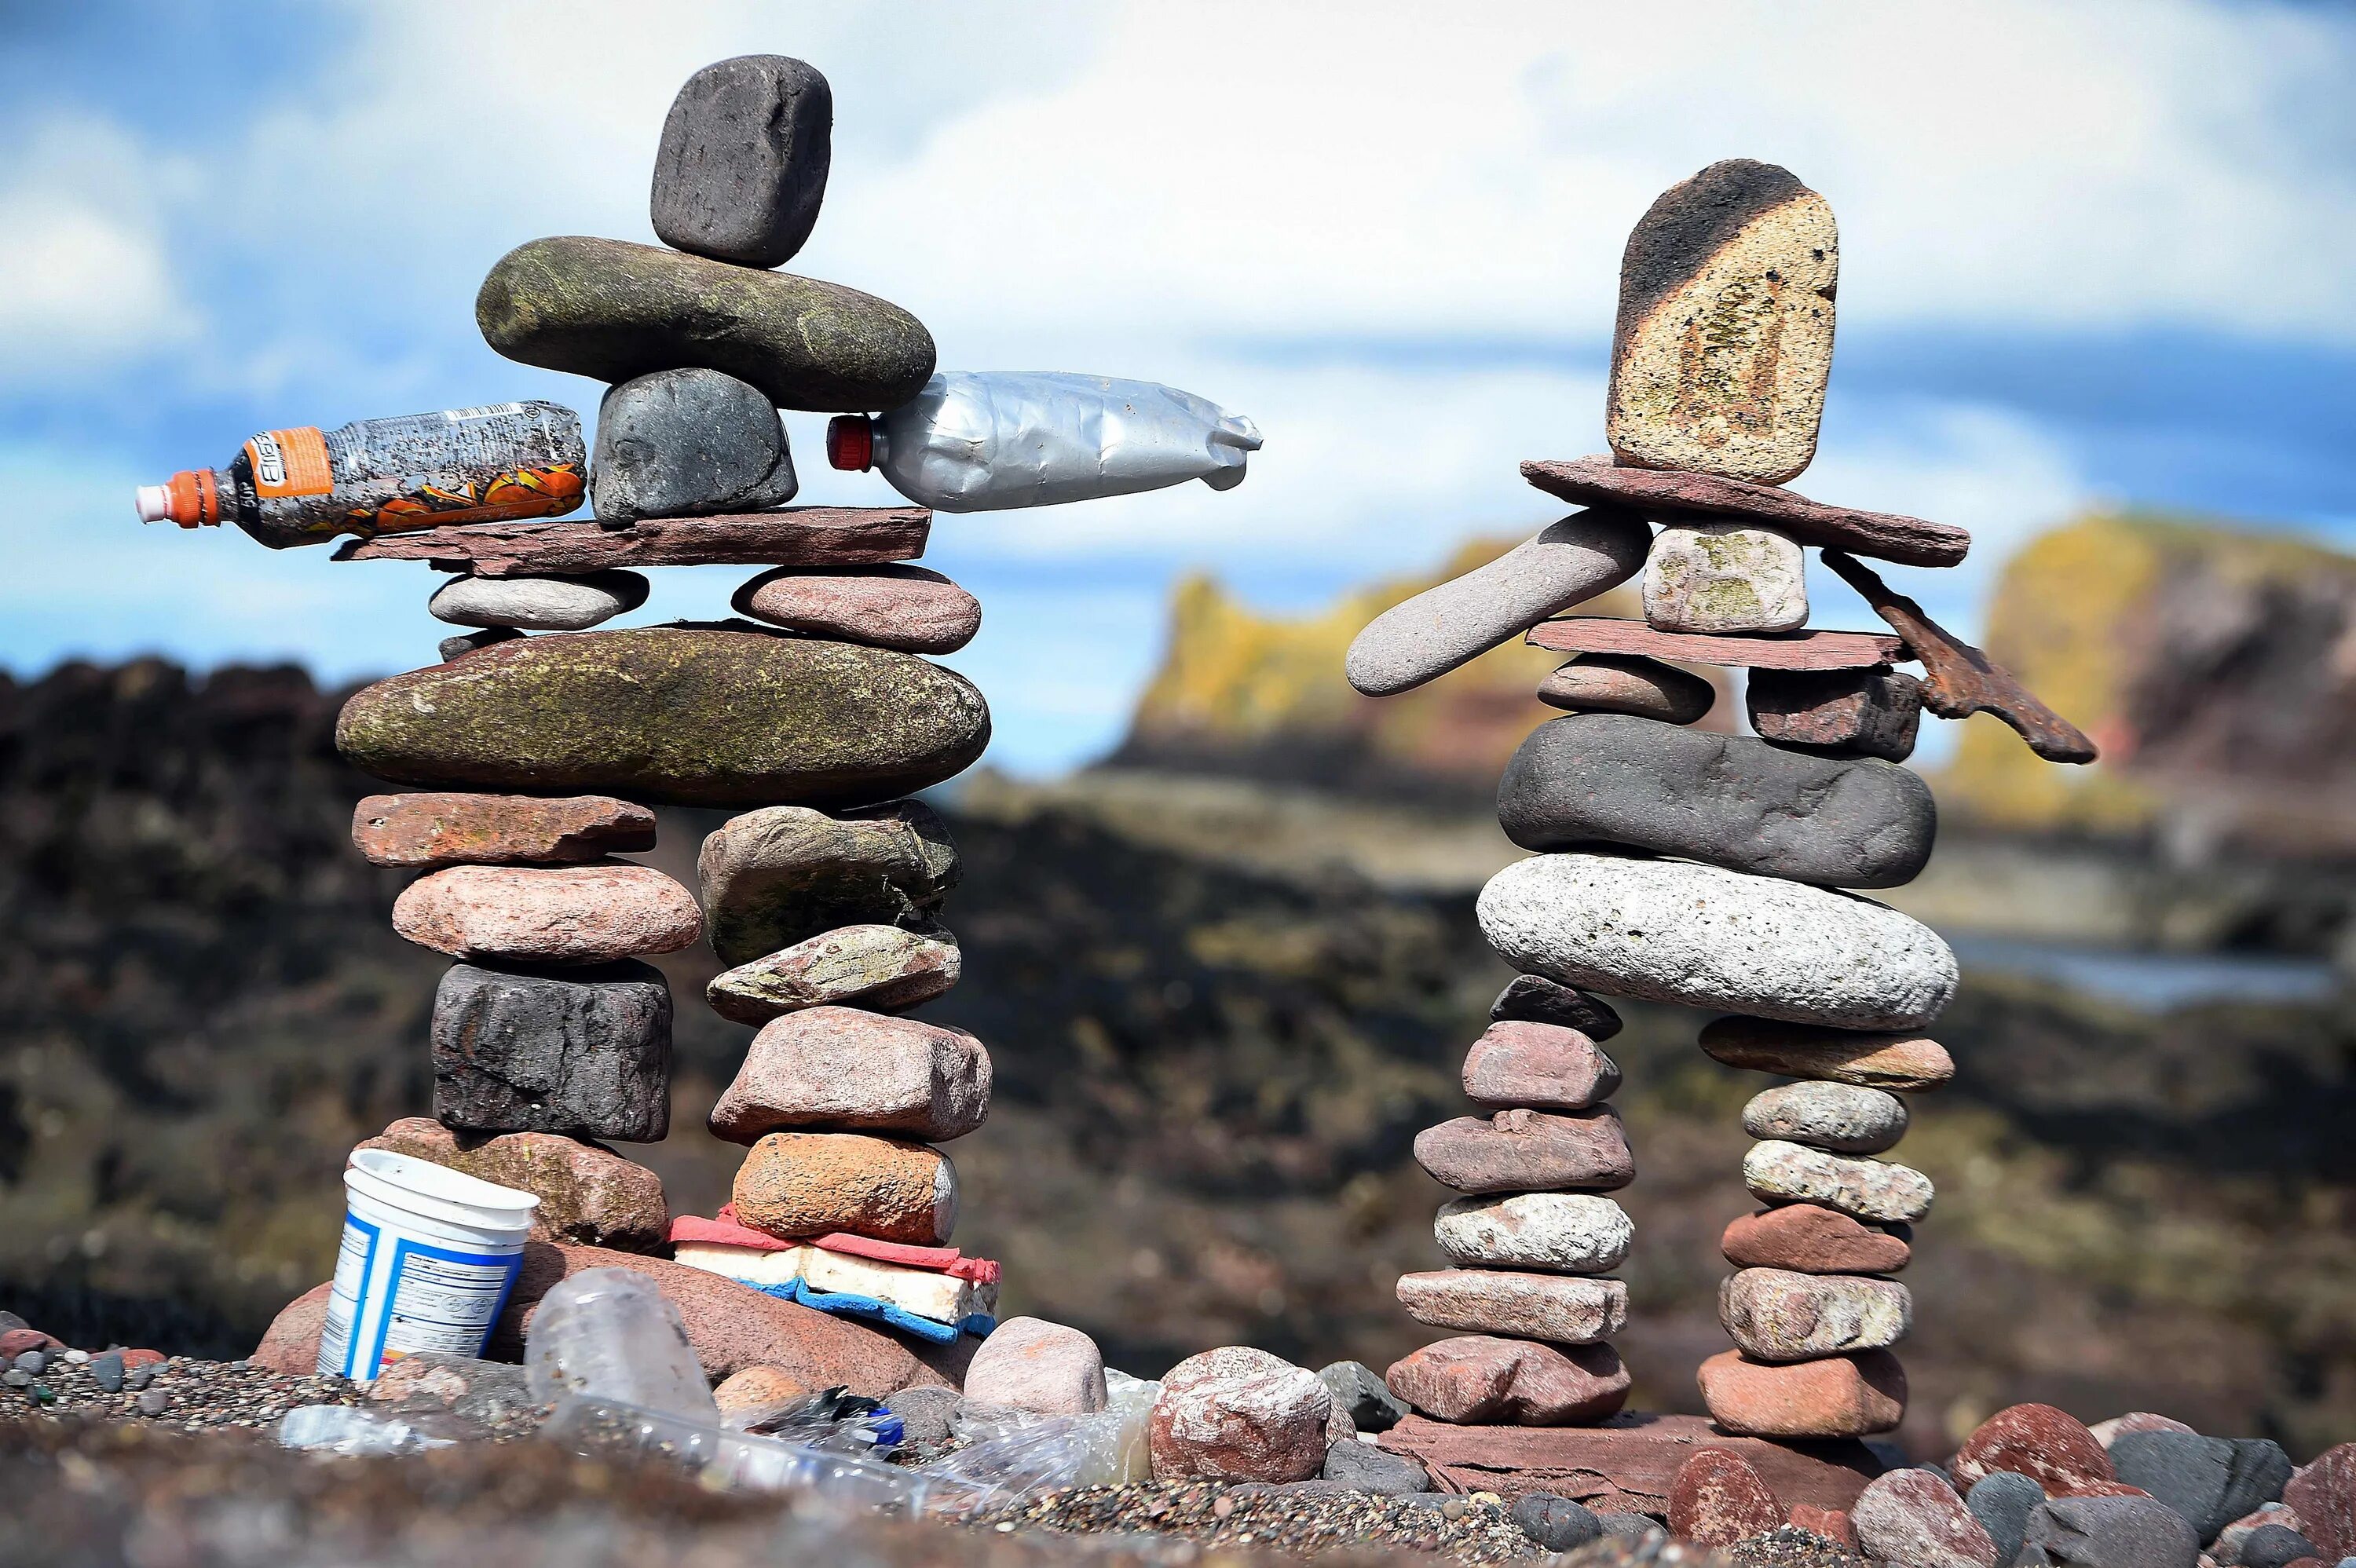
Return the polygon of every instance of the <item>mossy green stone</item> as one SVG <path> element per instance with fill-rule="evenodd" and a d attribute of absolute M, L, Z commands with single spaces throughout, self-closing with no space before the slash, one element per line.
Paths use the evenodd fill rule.
<path fill-rule="evenodd" d="M 539 794 L 608 793 L 646 803 L 721 806 L 767 805 L 848 805 L 894 798 L 953 776 L 981 755 L 991 730 L 982 695 L 960 676 L 911 655 L 844 644 L 713 628 L 661 627 L 529 637 L 492 645 L 458 661 L 396 676 L 359 691 L 344 706 L 336 732 L 338 750 L 353 765 L 385 780 L 438 787 L 485 787 Z"/>
<path fill-rule="evenodd" d="M 926 326 L 899 306 L 839 284 L 717 261 L 659 247 L 598 238 L 560 237 L 530 240 L 497 261 L 479 290 L 475 314 L 489 346 L 516 361 L 617 383 L 660 370 L 700 368 L 721 371 L 754 385 L 781 408 L 822 411 L 886 411 L 916 397 L 934 371 L 937 347 Z"/>

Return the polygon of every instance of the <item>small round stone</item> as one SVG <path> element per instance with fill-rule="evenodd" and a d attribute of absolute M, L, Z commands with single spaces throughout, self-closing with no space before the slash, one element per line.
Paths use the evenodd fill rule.
<path fill-rule="evenodd" d="M 45 1371 L 48 1363 L 48 1356 L 40 1350 L 27 1350 L 17 1355 L 11 1363 L 14 1369 L 36 1377 Z"/>
<path fill-rule="evenodd" d="M 64 1350 L 62 1358 L 67 1364 L 78 1366 L 86 1364 L 91 1359 L 89 1352 L 78 1349 Z"/>
<path fill-rule="evenodd" d="M 649 591 L 647 579 L 634 572 L 616 571 L 573 577 L 456 577 L 435 592 L 429 601 L 428 613 L 446 623 L 471 627 L 504 627 L 542 631 L 587 630 L 644 603 Z"/>
<path fill-rule="evenodd" d="M 21 1389 L 29 1388 L 33 1381 L 32 1374 L 12 1366 L 8 1371 L 0 1374 L 0 1383 L 8 1387 Z"/>
<path fill-rule="evenodd" d="M 1575 1500 L 1547 1493 L 1532 1491 L 1514 1500 L 1511 1518 L 1534 1544 L 1547 1552 L 1569 1552 L 1596 1540 L 1604 1532 L 1595 1514 Z"/>
<path fill-rule="evenodd" d="M 139 1393 L 136 1401 L 137 1408 L 142 1413 L 152 1417 L 162 1415 L 170 1407 L 170 1395 L 164 1390 L 151 1387 Z"/>
<path fill-rule="evenodd" d="M 1703 677 L 1646 656 L 1591 653 L 1577 656 L 1542 680 L 1535 695 L 1549 706 L 1575 712 L 1619 712 L 1681 725 L 1695 722 L 1707 714 L 1716 701 L 1716 689 Z"/>
<path fill-rule="evenodd" d="M 1834 1083 L 1804 1082 L 1767 1089 L 1752 1098 L 1742 1112 L 1742 1127 L 1754 1138 L 1784 1140 L 1847 1154 L 1874 1154 L 1898 1144 L 1910 1124 L 1906 1103 L 1885 1091 Z"/>
<path fill-rule="evenodd" d="M 124 1386 L 126 1376 L 123 1358 L 119 1352 L 110 1351 L 88 1360 L 87 1368 L 89 1375 L 102 1392 L 112 1394 L 120 1392 Z"/>

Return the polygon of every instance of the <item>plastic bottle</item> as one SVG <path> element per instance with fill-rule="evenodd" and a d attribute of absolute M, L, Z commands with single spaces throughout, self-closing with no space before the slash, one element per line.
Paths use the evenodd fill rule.
<path fill-rule="evenodd" d="M 173 521 L 187 529 L 232 521 L 258 542 L 273 549 L 323 542 L 345 532 L 368 537 L 446 525 L 556 516 L 583 504 L 587 457 L 578 414 L 554 403 L 529 400 L 353 422 L 330 432 L 308 427 L 262 432 L 250 439 L 226 469 L 181 471 L 164 485 L 138 486 L 134 501 L 142 522 Z"/>
<path fill-rule="evenodd" d="M 648 1277 L 626 1268 L 588 1268 L 560 1282 L 541 1299 L 528 1330 L 525 1359 L 528 1385 L 535 1401 L 550 1404 L 568 1396 L 618 1403 L 676 1416 L 703 1427 L 719 1428 L 720 1413 L 676 1308 Z"/>
<path fill-rule="evenodd" d="M 1242 483 L 1248 454 L 1263 444 L 1253 422 L 1192 394 L 1155 384 L 1066 373 L 936 373 L 915 400 L 881 416 L 844 415 L 830 422 L 828 457 L 837 470 L 877 469 L 908 500 L 948 513 L 1061 504 L 1156 489 L 1198 478 L 1220 491 Z"/>
<path fill-rule="evenodd" d="M 337 1405 L 302 1405 L 285 1412 L 277 1428 L 278 1442 L 286 1448 L 327 1452 L 348 1456 L 412 1454 L 452 1445 L 455 1439 L 434 1435 L 405 1420 L 360 1408 Z"/>

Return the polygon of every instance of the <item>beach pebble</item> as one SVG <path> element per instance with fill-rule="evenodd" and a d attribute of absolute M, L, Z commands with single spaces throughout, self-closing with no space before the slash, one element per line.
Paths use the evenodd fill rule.
<path fill-rule="evenodd" d="M 1642 601 L 1647 623 L 1656 630 L 1672 633 L 1733 635 L 1788 632 L 1805 626 L 1808 615 L 1804 552 L 1791 537 L 1771 528 L 1735 523 L 1697 523 L 1665 526 L 1654 539 L 1642 574 Z"/>
<path fill-rule="evenodd" d="M 1622 1280 L 1488 1268 L 1414 1272 L 1399 1277 L 1396 1295 L 1410 1317 L 1432 1327 L 1572 1344 L 1594 1343 L 1620 1331 L 1626 1324 L 1627 1290 Z"/>
<path fill-rule="evenodd" d="M 715 1012 L 735 1022 L 758 1025 L 792 1012 L 826 1005 L 852 1005 L 875 1012 L 897 1012 L 940 996 L 954 987 L 961 974 L 961 950 L 946 930 L 933 924 L 918 931 L 872 923 L 839 927 L 716 976 L 706 987 L 706 999 Z"/>
<path fill-rule="evenodd" d="M 1912 1307 L 1909 1287 L 1897 1282 L 1863 1276 L 1804 1275 L 1784 1270 L 1754 1268 L 1740 1270 L 1721 1284 L 1719 1307 L 1721 1325 L 1742 1352 L 1760 1361 L 1791 1362 L 1888 1347 L 1902 1339 L 1912 1327 Z"/>
<path fill-rule="evenodd" d="M 1633 1226 L 1624 1210 L 1612 1200 L 1590 1194 L 1558 1192 L 1518 1192 L 1501 1196 L 1456 1199 L 1442 1206 L 1434 1221 L 1435 1239 L 1452 1262 L 1463 1266 L 1529 1269 L 1580 1275 L 1605 1274 L 1623 1262 L 1633 1243 Z"/>
<path fill-rule="evenodd" d="M 1688 671 L 1641 655 L 1580 654 L 1542 679 L 1535 694 L 1542 703 L 1569 711 L 1622 713 L 1682 726 L 1697 721 L 1712 709 L 1718 693 L 1710 682 Z"/>
<path fill-rule="evenodd" d="M 640 376 L 610 388 L 600 401 L 590 481 L 591 502 L 600 521 L 613 525 L 645 518 L 741 514 L 783 506 L 797 495 L 798 480 L 785 431 L 770 398 L 751 384 L 712 368 L 680 368 Z"/>
<path fill-rule="evenodd" d="M 2112 1482 L 2117 1478 L 2107 1454 L 2084 1424 L 2051 1404 L 2023 1403 L 1999 1410 L 1973 1431 L 1958 1448 L 1948 1465 L 1956 1485 L 1967 1495 L 1983 1477 L 2000 1471 L 2027 1475 L 2051 1493 L 2061 1493 L 2095 1482 Z"/>
<path fill-rule="evenodd" d="M 1888 1473 L 1870 1481 L 1847 1511 L 1860 1545 L 1874 1562 L 1893 1568 L 2002 1568 L 1995 1543 L 1945 1479 L 1929 1470 L 1912 1468 Z"/>
<path fill-rule="evenodd" d="M 1715 1020 L 1702 1029 L 1698 1041 L 1707 1054 L 1730 1066 L 1809 1080 L 1853 1084 L 1897 1092 L 1920 1092 L 1937 1088 L 1953 1079 L 1955 1063 L 1938 1043 L 1910 1031 L 1862 1032 L 1750 1018 L 1727 1018 Z"/>
<path fill-rule="evenodd" d="M 1547 1024 L 1577 1030 L 1599 1044 L 1619 1033 L 1624 1025 L 1614 1010 L 1605 1001 L 1537 975 L 1516 975 L 1492 1002 L 1489 1017 L 1493 1022 L 1521 1021 Z"/>
<path fill-rule="evenodd" d="M 1782 1140 L 1756 1142 L 1745 1157 L 1742 1168 L 1744 1183 L 1753 1195 L 1772 1203 L 1807 1202 L 1830 1207 L 1861 1220 L 1880 1222 L 1914 1221 L 1928 1212 L 1935 1192 L 1929 1177 L 1899 1163 L 1843 1157 Z"/>
<path fill-rule="evenodd" d="M 926 655 L 953 653 L 972 640 L 981 625 L 981 605 L 971 593 L 935 571 L 906 564 L 884 564 L 824 571 L 782 568 L 752 580 L 736 592 L 731 605 L 741 614 L 803 635 Z"/>
<path fill-rule="evenodd" d="M 964 1397 L 980 1403 L 1009 1406 L 1048 1415 L 1079 1415 L 1105 1410 L 1108 1397 L 1103 1358 L 1095 1339 L 1079 1330 L 1029 1316 L 1005 1318 L 972 1355 L 963 1383 Z"/>
<path fill-rule="evenodd" d="M 816 1236 L 837 1231 L 922 1247 L 948 1243 L 958 1212 L 958 1186 L 954 1167 L 945 1155 L 918 1142 L 868 1134 L 781 1132 L 767 1135 L 755 1142 L 734 1177 L 732 1199 L 737 1221 L 783 1239 Z"/>
<path fill-rule="evenodd" d="M 1468 1194 L 1575 1189 L 1612 1189 L 1627 1185 L 1635 1177 L 1633 1160 L 1618 1115 L 1606 1106 L 1582 1112 L 1558 1114 L 1523 1109 L 1502 1110 L 1488 1117 L 1459 1117 L 1423 1130 L 1414 1139 L 1414 1157 L 1436 1180 Z"/>
<path fill-rule="evenodd" d="M 2016 1562 L 2029 1568 L 2068 1563 L 2082 1568 L 2195 1568 L 2201 1545 L 2191 1526 L 2164 1504 L 2147 1497 L 2113 1496 L 2052 1498 L 2030 1514 L 2025 1533 L 2025 1543 Z"/>
<path fill-rule="evenodd" d="M 1755 1469 L 1741 1457 L 1725 1449 L 1703 1447 L 1693 1454 L 1675 1474 L 1668 1493 L 1667 1521 L 1673 1537 L 1706 1545 L 1727 1546 L 1775 1529 L 1784 1521 L 1786 1510 Z"/>
<path fill-rule="evenodd" d="M 472 627 L 572 632 L 587 630 L 644 603 L 648 592 L 648 580 L 636 572 L 615 571 L 577 577 L 455 577 L 428 601 L 429 613 L 446 623 Z"/>
<path fill-rule="evenodd" d="M 1745 1105 L 1741 1119 L 1743 1129 L 1754 1138 L 1783 1140 L 1847 1154 L 1871 1154 L 1884 1151 L 1898 1143 L 1907 1128 L 1910 1115 L 1904 1101 L 1878 1089 L 1827 1083 L 1799 1083 L 1762 1091 Z"/>
<path fill-rule="evenodd" d="M 1764 1209 L 1730 1222 L 1720 1240 L 1723 1256 L 1740 1267 L 1763 1266 L 1808 1273 L 1840 1274 L 1890 1274 L 1902 1269 L 1911 1259 L 1910 1238 L 1885 1227 L 1869 1225 L 1837 1210 L 1807 1202 L 1794 1202 Z"/>
<path fill-rule="evenodd" d="M 594 861 L 613 854 L 653 849 L 658 839 L 655 817 L 646 807 L 607 796 L 539 797 L 473 793 L 417 793 L 368 795 L 355 807 L 352 827 L 353 843 L 371 864 L 390 868 L 436 869 L 461 864 L 555 863 Z"/>
<path fill-rule="evenodd" d="M 659 144 L 650 194 L 650 217 L 657 235 L 680 251 L 754 268 L 777 267 L 798 252 L 817 221 L 830 171 L 833 106 L 830 83 L 819 70 L 800 59 L 777 55 L 745 55 L 709 64 L 691 76 L 672 101 Z"/>
<path fill-rule="evenodd" d="M 1337 1410 L 1348 1416 L 1356 1431 L 1372 1434 L 1387 1430 L 1408 1413 L 1408 1407 L 1391 1392 L 1379 1375 L 1363 1362 L 1345 1360 L 1328 1364 L 1316 1374 L 1326 1386 Z"/>

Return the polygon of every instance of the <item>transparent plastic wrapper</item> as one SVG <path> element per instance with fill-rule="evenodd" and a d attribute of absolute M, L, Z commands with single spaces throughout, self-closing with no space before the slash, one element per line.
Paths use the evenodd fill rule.
<path fill-rule="evenodd" d="M 1000 1505 L 1016 1503 L 1046 1491 L 1070 1487 L 1119 1485 L 1151 1479 L 1147 1424 L 1162 1384 L 1107 1370 L 1108 1409 L 1092 1414 L 1051 1417 L 1006 1407 L 962 1406 L 951 1419 L 952 1432 L 970 1445 L 922 1467 L 926 1474 L 952 1478 Z"/>
<path fill-rule="evenodd" d="M 645 1275 L 624 1268 L 592 1268 L 568 1277 L 547 1293 L 537 1308 L 527 1334 L 525 1365 L 532 1397 L 545 1403 L 577 1396 L 637 1407 L 716 1430 L 722 1424 L 718 1407 L 689 1341 L 679 1311 Z"/>
<path fill-rule="evenodd" d="M 402 1419 L 352 1406 L 319 1404 L 295 1407 L 282 1416 L 275 1432 L 280 1445 L 289 1449 L 329 1453 L 348 1456 L 406 1455 L 452 1445 L 455 1439 L 431 1434 L 421 1425 Z"/>
<path fill-rule="evenodd" d="M 984 1496 L 957 1480 L 863 1456 L 734 1431 L 616 1402 L 575 1396 L 561 1401 L 541 1430 L 541 1435 L 577 1454 L 658 1456 L 678 1465 L 701 1484 L 713 1488 L 754 1492 L 805 1491 L 825 1508 L 856 1515 L 963 1514 L 981 1505 Z"/>
<path fill-rule="evenodd" d="M 838 1452 L 871 1454 L 897 1447 L 905 1435 L 902 1422 L 879 1401 L 850 1394 L 847 1388 L 837 1387 L 800 1398 L 728 1413 L 723 1424 L 727 1429 Z"/>
<path fill-rule="evenodd" d="M 1263 444 L 1255 424 L 1194 395 L 1156 384 L 1066 373 L 936 373 L 915 400 L 881 416 L 842 415 L 829 425 L 828 450 L 832 466 L 849 471 L 874 467 L 910 501 L 950 513 L 1055 505 L 1152 490 L 1199 478 L 1215 490 L 1228 490 L 1244 480 L 1248 454 Z"/>

